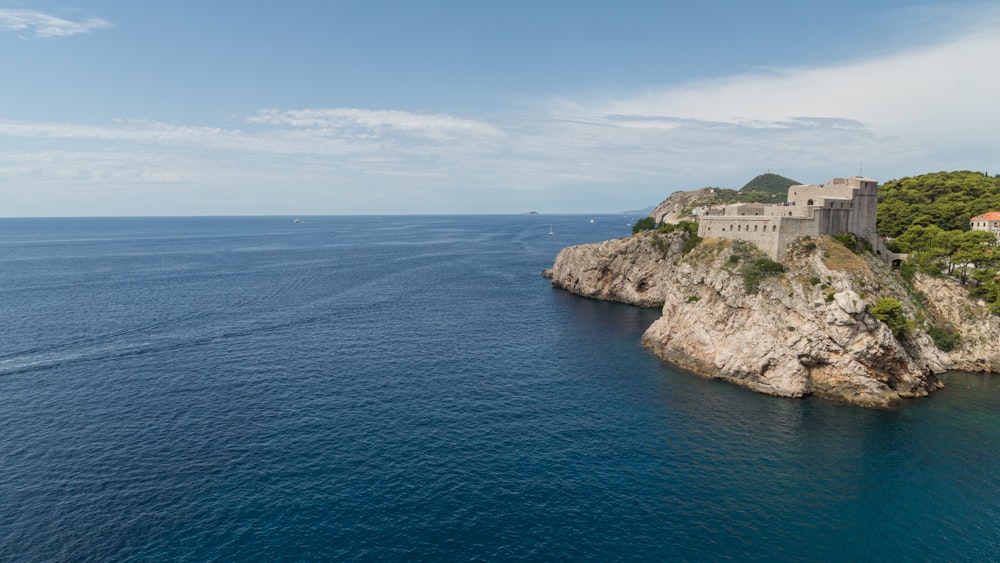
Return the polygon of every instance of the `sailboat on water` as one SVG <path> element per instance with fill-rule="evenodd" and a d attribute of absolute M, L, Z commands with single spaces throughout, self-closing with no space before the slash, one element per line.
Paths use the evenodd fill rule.
<path fill-rule="evenodd" d="M 551 225 L 549 231 L 548 235 L 549 234 L 550 235 L 554 235 L 554 233 Z"/>

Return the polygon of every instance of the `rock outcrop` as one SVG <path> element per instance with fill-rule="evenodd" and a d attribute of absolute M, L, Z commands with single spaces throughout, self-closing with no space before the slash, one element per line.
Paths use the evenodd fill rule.
<path fill-rule="evenodd" d="M 684 214 L 686 209 L 690 214 L 690 208 L 698 205 L 702 202 L 711 200 L 716 197 L 716 188 L 702 188 L 697 190 L 687 191 L 679 191 L 675 192 L 657 206 L 654 209 L 650 214 L 658 223 L 676 223 L 683 219 Z"/>
<path fill-rule="evenodd" d="M 917 285 L 931 296 L 932 314 L 955 325 L 964 339 L 951 356 L 939 350 L 918 322 L 901 342 L 887 325 L 873 316 L 870 306 L 882 297 L 898 300 L 910 320 L 926 314 L 912 299 L 902 281 L 872 254 L 858 255 L 828 237 L 794 243 L 783 262 L 786 271 L 753 279 L 744 274 L 761 255 L 748 243 L 706 239 L 691 250 L 685 233 L 658 234 L 645 232 L 629 238 L 567 248 L 560 252 L 551 270 L 546 271 L 554 286 L 588 297 L 663 309 L 663 315 L 644 333 L 643 343 L 662 358 L 697 373 L 734 382 L 760 392 L 787 397 L 818 395 L 870 406 L 888 405 L 905 397 L 923 396 L 942 386 L 934 374 L 954 369 L 1000 370 L 1000 326 L 995 318 L 966 300 L 963 289 L 931 278 L 920 278 Z"/>
<path fill-rule="evenodd" d="M 985 303 L 970 300 L 965 289 L 955 279 L 937 278 L 917 273 L 914 286 L 926 297 L 926 304 L 929 316 L 940 325 L 950 326 L 959 336 L 959 345 L 948 354 L 954 363 L 954 369 L 977 372 L 1000 372 L 1000 318 L 990 313 Z"/>

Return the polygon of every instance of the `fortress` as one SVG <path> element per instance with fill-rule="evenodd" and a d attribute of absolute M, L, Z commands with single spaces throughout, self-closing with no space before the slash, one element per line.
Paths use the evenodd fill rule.
<path fill-rule="evenodd" d="M 868 241 L 879 256 L 890 263 L 897 257 L 886 249 L 884 242 L 876 233 L 877 182 L 866 177 L 857 176 L 849 178 L 836 178 L 824 185 L 794 185 L 788 188 L 787 202 L 783 204 L 744 203 L 702 209 L 699 218 L 698 236 L 752 241 L 774 260 L 781 260 L 789 242 L 804 236 L 815 237 L 849 232 Z"/>

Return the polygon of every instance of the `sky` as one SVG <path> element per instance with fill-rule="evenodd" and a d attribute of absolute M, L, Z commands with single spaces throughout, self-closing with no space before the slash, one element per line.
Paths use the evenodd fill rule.
<path fill-rule="evenodd" d="M 766 0 L 469 1 L 296 0 L 129 2 L 118 0 L 0 1 L 0 217 L 80 216 L 554 213 L 611 213 L 654 206 L 675 191 L 709 186 L 738 188 L 760 173 L 774 172 L 807 184 L 860 174 L 883 181 L 943 170 L 974 170 L 1000 174 L 1000 5 L 993 1 L 844 0 L 837 2 Z"/>

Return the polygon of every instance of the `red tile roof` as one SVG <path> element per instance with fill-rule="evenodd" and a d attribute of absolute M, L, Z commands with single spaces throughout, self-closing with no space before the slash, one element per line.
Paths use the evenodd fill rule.
<path fill-rule="evenodd" d="M 1000 212 L 993 211 L 972 218 L 970 221 L 1000 221 Z"/>

